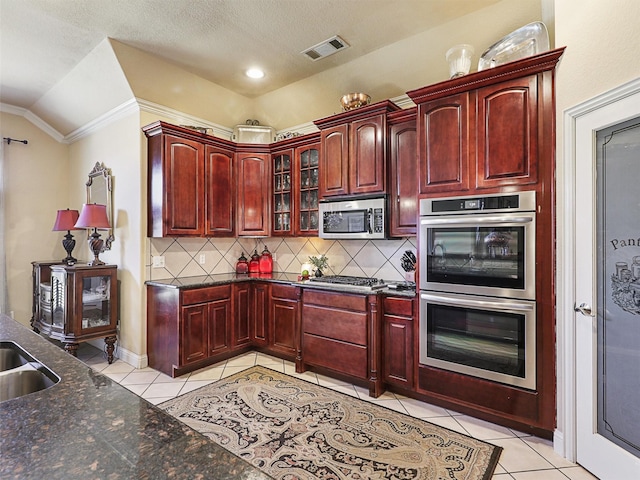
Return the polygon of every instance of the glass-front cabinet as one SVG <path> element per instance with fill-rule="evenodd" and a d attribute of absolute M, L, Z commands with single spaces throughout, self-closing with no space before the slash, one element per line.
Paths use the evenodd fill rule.
<path fill-rule="evenodd" d="M 319 134 L 310 134 L 305 136 L 295 137 L 280 143 L 272 153 L 272 236 L 314 236 L 318 234 L 319 222 L 318 204 L 319 168 Z"/>
<path fill-rule="evenodd" d="M 117 267 L 112 265 L 92 266 L 78 264 L 71 266 L 63 264 L 47 264 L 43 262 L 33 262 L 34 274 L 34 302 L 32 324 L 33 330 L 62 342 L 68 352 L 75 355 L 79 342 L 104 337 L 108 362 L 112 363 L 117 331 L 118 305 L 117 292 Z"/>

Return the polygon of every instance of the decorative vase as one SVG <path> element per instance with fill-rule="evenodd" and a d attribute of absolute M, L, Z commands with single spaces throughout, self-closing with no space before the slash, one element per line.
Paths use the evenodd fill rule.
<path fill-rule="evenodd" d="M 323 275 L 323 274 L 320 268 L 317 268 L 315 272 L 315 276 L 318 277 L 322 277 Z"/>

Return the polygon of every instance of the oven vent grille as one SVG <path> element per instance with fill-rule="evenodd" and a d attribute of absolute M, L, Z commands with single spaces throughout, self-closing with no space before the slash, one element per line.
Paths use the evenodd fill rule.
<path fill-rule="evenodd" d="M 334 36 L 300 53 L 306 56 L 313 61 L 315 61 L 333 54 L 350 46 L 340 36 Z"/>

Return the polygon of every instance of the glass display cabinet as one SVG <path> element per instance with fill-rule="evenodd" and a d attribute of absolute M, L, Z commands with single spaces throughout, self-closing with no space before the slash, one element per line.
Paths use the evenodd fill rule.
<path fill-rule="evenodd" d="M 300 184 L 299 193 L 300 197 L 299 206 L 299 215 L 298 234 L 317 234 L 319 226 L 318 199 L 318 180 L 319 150 L 317 145 L 306 147 L 301 147 L 298 152 L 299 164 Z"/>
<path fill-rule="evenodd" d="M 117 286 L 117 266 L 111 265 L 91 266 L 79 264 L 71 266 L 46 262 L 33 262 L 34 300 L 32 326 L 35 331 L 62 342 L 66 351 L 76 356 L 79 342 L 104 337 L 108 362 L 112 363 L 117 331 L 118 305 Z"/>
<path fill-rule="evenodd" d="M 276 155 L 273 159 L 273 195 L 274 201 L 273 216 L 274 214 L 272 230 L 276 234 L 290 234 L 292 231 L 292 224 L 291 220 L 292 216 L 291 199 L 291 170 L 292 160 L 289 152 Z"/>

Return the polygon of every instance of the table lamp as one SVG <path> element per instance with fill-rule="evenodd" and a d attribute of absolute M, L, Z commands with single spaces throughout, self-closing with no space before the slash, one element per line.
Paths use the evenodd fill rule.
<path fill-rule="evenodd" d="M 102 205 L 93 203 L 95 204 L 84 204 L 81 211 L 78 219 L 75 225 L 76 228 L 83 228 L 88 229 L 93 228 L 93 232 L 90 236 L 88 241 L 90 249 L 94 255 L 94 259 L 87 265 L 94 266 L 104 265 L 105 263 L 99 259 L 99 254 L 102 250 L 104 242 L 97 230 L 98 228 L 103 229 L 111 228 L 109 220 L 107 216 L 106 205 Z"/>
<path fill-rule="evenodd" d="M 62 241 L 63 247 L 67 253 L 67 257 L 61 260 L 68 265 L 74 265 L 78 260 L 72 256 L 72 252 L 75 246 L 76 242 L 73 236 L 70 232 L 72 230 L 76 230 L 75 225 L 80 213 L 76 210 L 71 210 L 67 208 L 66 210 L 58 210 L 56 220 L 54 225 L 52 231 L 67 231 L 67 233 Z"/>

